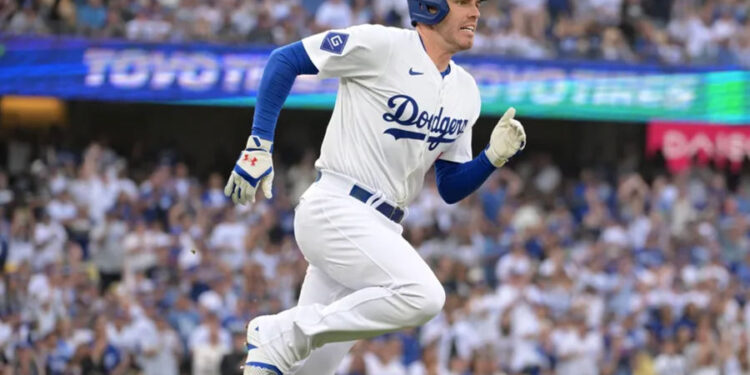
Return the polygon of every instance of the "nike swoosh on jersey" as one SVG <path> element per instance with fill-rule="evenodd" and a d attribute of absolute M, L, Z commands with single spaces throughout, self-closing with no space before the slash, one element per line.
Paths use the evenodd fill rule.
<path fill-rule="evenodd" d="M 410 75 L 414 76 L 418 75 L 422 75 L 425 73 L 421 72 L 418 72 L 413 70 L 413 68 L 410 68 L 409 73 Z"/>

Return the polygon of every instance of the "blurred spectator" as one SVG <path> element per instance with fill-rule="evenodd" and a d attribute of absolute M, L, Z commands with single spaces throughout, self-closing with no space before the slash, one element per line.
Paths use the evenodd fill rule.
<path fill-rule="evenodd" d="M 517 24 L 519 28 L 517 30 L 520 34 L 527 35 L 536 40 L 540 41 L 544 39 L 544 33 L 547 26 L 547 7 L 544 0 L 509 0 L 513 7 L 510 15 L 513 20 L 513 24 Z"/>
<path fill-rule="evenodd" d="M 15 355 L 7 367 L 8 373 L 26 374 L 35 375 L 45 373 L 45 363 L 42 355 L 35 353 L 32 346 L 26 342 L 17 342 L 14 346 Z"/>
<path fill-rule="evenodd" d="M 601 47 L 602 60 L 617 61 L 634 61 L 635 57 L 619 29 L 610 26 L 603 31 Z"/>
<path fill-rule="evenodd" d="M 747 20 L 750 7 L 747 0 L 507 0 L 488 0 L 483 3 L 474 48 L 467 53 L 487 53 L 518 56 L 531 59 L 566 58 L 669 64 L 698 64 L 750 66 L 750 33 Z M 284 45 L 315 32 L 365 23 L 377 23 L 394 26 L 411 27 L 406 0 L 289 0 L 279 1 L 257 0 L 160 0 L 148 4 L 122 0 L 101 1 L 43 0 L 19 3 L 11 0 L 1 0 L 0 5 L 0 30 L 16 34 L 74 34 L 97 37 L 122 38 L 150 41 L 182 41 L 200 40 L 268 45 Z"/>
<path fill-rule="evenodd" d="M 159 41 L 166 40 L 171 28 L 171 24 L 162 18 L 157 14 L 150 14 L 147 9 L 142 9 L 136 14 L 135 18 L 127 22 L 125 31 L 127 39 L 135 39 L 147 41 Z M 200 25 L 206 23 L 205 19 L 199 19 L 195 21 Z"/>
<path fill-rule="evenodd" d="M 88 0 L 86 4 L 78 7 L 77 14 L 78 27 L 80 28 L 80 33 L 87 35 L 91 35 L 95 32 L 103 28 L 107 22 L 107 10 L 101 0 Z"/>
<path fill-rule="evenodd" d="M 128 234 L 128 226 L 123 220 L 119 218 L 115 210 L 109 210 L 104 221 L 95 226 L 91 233 L 91 245 L 90 243 L 91 254 L 99 274 L 99 287 L 101 292 L 105 292 L 113 284 L 121 281 L 123 277 L 123 269 L 125 249 L 124 240 Z"/>
<path fill-rule="evenodd" d="M 210 313 L 207 325 L 199 327 L 191 340 L 192 352 L 192 375 L 215 375 L 220 374 L 222 358 L 231 351 L 232 346 L 230 342 L 229 334 L 219 326 L 216 317 Z"/>
<path fill-rule="evenodd" d="M 220 375 L 242 375 L 242 366 L 245 360 L 247 354 L 246 341 L 246 333 L 243 328 L 232 332 L 232 350 L 223 356 L 220 363 Z"/>
<path fill-rule="evenodd" d="M 687 375 L 687 369 L 684 355 L 677 353 L 674 341 L 668 339 L 663 342 L 660 354 L 655 359 L 654 368 L 656 375 Z"/>
<path fill-rule="evenodd" d="M 743 174 L 730 179 L 721 171 L 698 166 L 681 174 L 645 174 L 633 168 L 606 170 L 584 169 L 579 175 L 563 171 L 550 156 L 533 155 L 495 173 L 478 192 L 459 204 L 446 206 L 439 198 L 431 175 L 425 182 L 425 189 L 409 209 L 403 233 L 432 266 L 448 296 L 443 313 L 420 328 L 359 342 L 341 365 L 339 374 L 489 374 L 504 373 L 575 374 L 745 374 L 750 367 L 747 330 L 750 325 L 750 242 L 748 177 Z M 236 207 L 222 194 L 223 178 L 219 171 L 199 180 L 184 163 L 152 164 L 129 170 L 128 161 L 103 144 L 92 144 L 69 157 L 36 162 L 43 147 L 30 148 L 24 158 L 51 173 L 31 177 L 23 168 L 0 175 L 0 359 L 15 373 L 179 373 L 216 374 L 237 373 L 244 356 L 244 324 L 255 315 L 279 311 L 295 303 L 307 264 L 294 243 L 292 201 L 316 176 L 311 153 L 292 166 L 279 165 L 279 192 L 251 207 Z"/>
<path fill-rule="evenodd" d="M 34 7 L 31 2 L 25 2 L 22 8 L 14 13 L 7 25 L 7 31 L 13 34 L 45 34 L 48 32 L 48 28 L 43 19 L 38 13 L 38 12 Z"/>
<path fill-rule="evenodd" d="M 151 317 L 156 323 L 155 329 L 152 331 L 152 335 L 145 341 L 146 345 L 140 349 L 141 353 L 138 364 L 142 370 L 144 375 L 175 375 L 179 374 L 179 359 L 183 353 L 182 345 L 178 336 L 170 326 L 165 319 L 157 314 L 153 314 Z"/>
<path fill-rule="evenodd" d="M 84 344 L 79 355 L 82 357 L 80 360 L 82 372 L 90 374 L 95 373 L 124 374 L 130 363 L 129 357 L 124 351 L 117 348 L 111 343 L 108 337 L 107 328 L 108 323 L 105 317 L 101 316 L 96 319 L 94 327 L 94 341 L 89 344 Z"/>
<path fill-rule="evenodd" d="M 345 28 L 352 25 L 352 10 L 348 3 L 343 0 L 325 0 L 318 9 L 315 15 L 315 22 L 320 30 L 335 29 Z"/>
<path fill-rule="evenodd" d="M 40 270 L 45 268 L 50 265 L 59 261 L 63 255 L 63 250 L 68 236 L 64 228 L 60 223 L 52 221 L 49 215 L 45 212 L 40 215 L 42 217 L 37 222 L 34 228 L 33 244 L 36 249 L 32 263 L 34 268 Z"/>
<path fill-rule="evenodd" d="M 270 14 L 265 11 L 261 11 L 257 16 L 257 21 L 254 27 L 247 36 L 247 40 L 253 43 L 264 45 L 272 45 L 274 42 L 273 29 L 274 25 Z"/>
<path fill-rule="evenodd" d="M 104 26 L 96 35 L 106 38 L 124 38 L 126 34 L 125 24 L 120 13 L 113 10 L 108 10 L 107 15 L 106 22 Z"/>
<path fill-rule="evenodd" d="M 5 30 L 9 30 L 8 25 L 9 21 L 17 10 L 17 2 L 13 0 L 0 0 L 0 29 Z"/>
<path fill-rule="evenodd" d="M 354 0 L 352 6 L 351 12 L 352 16 L 352 24 L 356 25 L 361 24 L 365 24 L 370 23 L 373 19 L 373 12 L 368 0 Z"/>

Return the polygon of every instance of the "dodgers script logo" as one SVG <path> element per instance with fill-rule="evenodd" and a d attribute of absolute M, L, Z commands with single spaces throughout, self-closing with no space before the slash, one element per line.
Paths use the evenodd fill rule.
<path fill-rule="evenodd" d="M 392 135 L 396 140 L 403 139 L 410 139 L 423 140 L 428 137 L 427 141 L 429 145 L 428 149 L 432 151 L 437 148 L 440 143 L 453 143 L 459 135 L 463 133 L 468 123 L 468 119 L 458 119 L 447 116 L 443 116 L 443 107 L 440 108 L 437 114 L 431 114 L 426 111 L 420 111 L 419 106 L 415 99 L 407 95 L 395 95 L 388 100 L 387 104 L 389 108 L 393 109 L 393 113 L 385 113 L 382 117 L 387 122 L 394 122 L 404 127 L 409 127 L 413 126 L 417 129 L 422 129 L 427 127 L 427 134 L 417 131 L 408 130 L 401 128 L 388 128 L 383 133 Z"/>

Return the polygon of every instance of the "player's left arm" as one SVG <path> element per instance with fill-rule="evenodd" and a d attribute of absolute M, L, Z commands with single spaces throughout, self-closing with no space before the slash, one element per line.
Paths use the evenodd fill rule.
<path fill-rule="evenodd" d="M 466 162 L 458 162 L 444 159 L 440 159 L 435 162 L 436 177 L 438 192 L 446 203 L 453 204 L 465 198 L 481 186 L 494 170 L 501 167 L 513 156 L 525 147 L 526 137 L 523 127 L 519 121 L 514 119 L 515 109 L 511 108 L 506 111 L 493 130 L 489 144 L 477 157 Z M 470 134 L 466 134 L 463 150 L 470 149 Z M 460 155 L 450 155 L 455 158 Z"/>

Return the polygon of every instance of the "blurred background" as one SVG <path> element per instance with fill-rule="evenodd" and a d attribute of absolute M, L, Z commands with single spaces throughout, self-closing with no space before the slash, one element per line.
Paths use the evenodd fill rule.
<path fill-rule="evenodd" d="M 528 148 L 466 200 L 449 206 L 438 197 L 432 173 L 427 176 L 424 191 L 408 209 L 404 235 L 433 268 L 449 295 L 443 312 L 424 326 L 359 343 L 342 363 L 338 375 L 485 375 L 508 374 L 573 375 L 749 375 L 750 369 L 750 177 L 747 160 L 750 143 L 750 0 L 491 0 L 484 3 L 474 50 L 454 57 L 478 80 L 483 100 L 482 115 L 474 127 L 474 152 L 482 150 L 497 119 L 511 105 L 517 108 L 528 135 Z M 223 184 L 250 130 L 257 87 L 270 50 L 316 32 L 364 23 L 410 27 L 405 0 L 0 0 L 0 371 L 4 374 L 238 374 L 244 355 L 244 324 L 253 317 L 293 307 L 307 266 L 295 244 L 292 222 L 297 199 L 315 178 L 314 164 L 335 97 L 337 81 L 299 77 L 279 120 L 276 137 L 274 199 L 248 207 L 235 206 L 223 196 Z"/>

